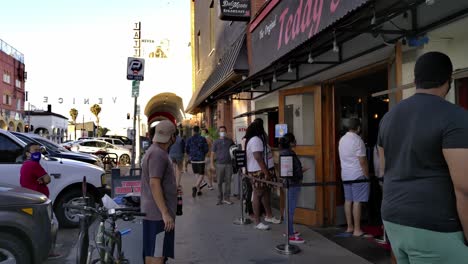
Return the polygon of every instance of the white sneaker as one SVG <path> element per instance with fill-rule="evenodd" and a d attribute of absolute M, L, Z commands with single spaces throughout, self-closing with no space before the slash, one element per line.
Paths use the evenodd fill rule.
<path fill-rule="evenodd" d="M 264 224 L 260 222 L 260 223 L 255 226 L 255 229 L 262 230 L 269 230 L 270 228 L 269 226 Z"/>
<path fill-rule="evenodd" d="M 265 217 L 264 220 L 267 222 L 275 224 L 280 224 L 281 222 L 281 220 L 274 217 L 268 218 L 269 217 Z"/>

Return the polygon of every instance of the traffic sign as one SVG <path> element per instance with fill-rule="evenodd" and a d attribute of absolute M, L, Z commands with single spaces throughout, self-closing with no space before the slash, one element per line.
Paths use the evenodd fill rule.
<path fill-rule="evenodd" d="M 127 66 L 127 79 L 130 80 L 134 80 L 143 81 L 144 79 L 144 69 L 145 63 L 144 59 L 140 58 L 128 57 Z"/>
<path fill-rule="evenodd" d="M 140 81 L 134 81 L 136 80 L 132 81 L 132 97 L 138 97 L 139 95 L 139 93 Z"/>

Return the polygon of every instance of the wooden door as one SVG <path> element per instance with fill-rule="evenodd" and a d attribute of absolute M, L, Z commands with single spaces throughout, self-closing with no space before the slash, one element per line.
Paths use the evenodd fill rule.
<path fill-rule="evenodd" d="M 294 150 L 301 160 L 303 167 L 310 169 L 304 173 L 304 182 L 323 182 L 322 139 L 322 127 L 321 118 L 322 114 L 321 99 L 321 86 L 313 86 L 294 89 L 279 91 L 279 123 L 288 124 L 288 132 L 292 132 L 296 136 L 297 145 Z M 323 187 L 303 187 L 298 201 L 298 205 L 295 214 L 295 222 L 307 225 L 323 225 L 324 202 L 323 199 L 324 195 L 323 191 Z"/>

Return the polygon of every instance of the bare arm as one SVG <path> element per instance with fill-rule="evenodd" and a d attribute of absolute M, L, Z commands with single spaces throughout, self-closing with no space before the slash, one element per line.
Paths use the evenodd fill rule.
<path fill-rule="evenodd" d="M 38 182 L 42 184 L 46 184 L 46 185 L 50 183 L 51 181 L 51 179 L 49 175 L 47 174 L 44 175 L 37 179 Z"/>
<path fill-rule="evenodd" d="M 263 172 L 268 180 L 270 177 L 269 172 L 264 160 L 263 153 L 264 152 L 253 152 L 253 155 L 255 159 L 258 163 L 262 172 Z"/>
<path fill-rule="evenodd" d="M 380 165 L 379 170 L 379 175 L 377 176 L 383 177 L 385 170 L 385 162 L 384 149 L 382 147 L 378 146 L 379 160 Z"/>
<path fill-rule="evenodd" d="M 443 149 L 443 153 L 446 161 L 448 165 L 450 173 L 454 187 L 456 197 L 457 207 L 458 214 L 461 222 L 464 233 L 465 239 L 468 239 L 468 176 L 468 149 Z"/>
<path fill-rule="evenodd" d="M 369 173 L 368 166 L 367 158 L 365 157 L 358 157 L 360 166 L 361 166 L 363 173 L 366 178 L 369 177 Z"/>
<path fill-rule="evenodd" d="M 164 223 L 165 223 L 165 230 L 168 231 L 172 230 L 174 227 L 174 221 L 172 217 L 170 215 L 163 195 L 163 191 L 161 185 L 161 178 L 151 177 L 150 180 L 151 193 L 155 202 L 162 214 Z"/>
<path fill-rule="evenodd" d="M 214 162 L 215 152 L 211 152 L 210 159 L 211 163 L 211 167 L 214 168 Z"/>

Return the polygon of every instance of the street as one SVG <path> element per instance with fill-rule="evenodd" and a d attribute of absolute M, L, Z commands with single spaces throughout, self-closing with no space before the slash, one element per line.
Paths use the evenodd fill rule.
<path fill-rule="evenodd" d="M 365 264 L 369 262 L 332 242 L 305 226 L 297 226 L 307 243 L 298 246 L 303 250 L 298 255 L 286 256 L 278 254 L 275 250 L 275 246 L 284 243 L 286 239 L 282 236 L 283 224 L 273 225 L 271 231 L 263 231 L 255 230 L 252 224 L 244 226 L 233 225 L 232 221 L 240 216 L 239 200 L 235 199 L 234 205 L 228 205 L 216 206 L 217 189 L 210 191 L 205 189 L 203 195 L 194 199 L 189 195 L 193 178 L 192 174 L 185 174 L 182 181 L 184 192 L 184 199 L 183 216 L 176 218 L 176 259 L 168 263 L 189 264 L 215 264 L 219 263 L 234 264 L 255 263 L 260 264 L 283 263 L 325 263 L 340 263 Z M 118 226 L 121 230 L 131 228 L 131 233 L 123 237 L 123 246 L 125 254 L 132 263 L 142 263 L 141 255 L 142 245 L 140 220 L 133 223 L 120 221 Z M 46 261 L 45 264 L 74 263 L 76 239 L 78 235 L 78 229 L 60 229 L 58 243 L 58 250 L 66 256 L 60 259 Z"/>

